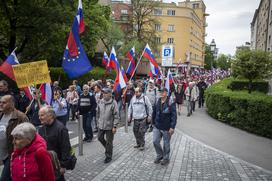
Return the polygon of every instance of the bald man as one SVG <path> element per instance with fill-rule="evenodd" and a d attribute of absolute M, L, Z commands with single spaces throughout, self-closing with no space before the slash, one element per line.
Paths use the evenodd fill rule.
<path fill-rule="evenodd" d="M 3 161 L 4 167 L 2 171 L 1 180 L 9 181 L 10 180 L 10 157 L 13 150 L 13 146 L 12 141 L 13 143 L 13 138 L 11 134 L 12 130 L 19 124 L 23 122 L 27 122 L 29 121 L 26 115 L 23 113 L 15 109 L 14 98 L 10 95 L 6 95 L 0 98 L 0 152 L 0 159 Z"/>

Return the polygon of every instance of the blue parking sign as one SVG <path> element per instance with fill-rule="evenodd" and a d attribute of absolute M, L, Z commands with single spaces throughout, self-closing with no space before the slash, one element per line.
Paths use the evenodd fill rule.
<path fill-rule="evenodd" d="M 171 56 L 171 48 L 165 48 L 164 51 L 164 56 Z"/>

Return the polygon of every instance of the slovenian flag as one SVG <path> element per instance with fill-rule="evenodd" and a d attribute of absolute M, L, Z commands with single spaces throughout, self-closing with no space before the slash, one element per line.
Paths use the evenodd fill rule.
<path fill-rule="evenodd" d="M 152 52 L 148 44 L 147 44 L 145 48 L 143 53 L 143 57 L 144 57 L 149 60 L 150 64 L 150 70 L 153 77 L 157 77 L 158 78 L 161 74 L 159 68 L 159 67 Z"/>
<path fill-rule="evenodd" d="M 85 24 L 83 16 L 82 0 L 79 0 L 78 3 L 78 9 L 76 17 L 77 17 L 78 23 L 78 29 L 79 29 L 78 31 L 80 34 L 84 32 L 85 30 Z"/>
<path fill-rule="evenodd" d="M 133 47 L 127 54 L 127 58 L 128 58 L 130 62 L 128 66 L 127 71 L 126 73 L 130 75 L 131 76 L 132 76 L 135 70 L 135 48 Z"/>
<path fill-rule="evenodd" d="M 109 58 L 106 52 L 104 52 L 103 59 L 102 58 L 102 63 L 106 68 L 108 66 Z"/>
<path fill-rule="evenodd" d="M 49 105 L 51 105 L 52 101 L 52 89 L 50 83 L 43 83 L 42 85 L 41 83 L 39 90 L 41 91 L 42 97 L 41 95 L 42 100 L 43 100 Z"/>
<path fill-rule="evenodd" d="M 165 88 L 168 90 L 169 96 L 170 94 L 171 89 L 170 89 L 173 84 L 174 84 L 174 80 L 171 72 L 169 68 L 168 71 L 167 78 L 165 84 Z"/>

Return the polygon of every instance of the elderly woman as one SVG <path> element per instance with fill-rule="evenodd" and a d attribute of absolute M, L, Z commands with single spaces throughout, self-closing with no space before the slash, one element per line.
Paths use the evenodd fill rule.
<path fill-rule="evenodd" d="M 15 127 L 11 134 L 13 136 L 14 140 L 13 139 L 14 150 L 11 157 L 11 176 L 13 181 L 21 181 L 25 180 L 38 181 L 51 181 L 55 180 L 54 170 L 49 153 L 47 152 L 46 143 L 44 139 L 36 133 L 35 127 L 30 123 L 25 122 L 20 124 Z"/>
<path fill-rule="evenodd" d="M 66 98 L 63 98 L 60 90 L 55 90 L 54 93 L 54 98 L 52 102 L 52 106 L 56 114 L 57 118 L 57 120 L 58 120 L 66 126 L 66 123 L 68 119 L 68 115 L 67 114 L 68 112 L 67 103 L 65 99 Z"/>

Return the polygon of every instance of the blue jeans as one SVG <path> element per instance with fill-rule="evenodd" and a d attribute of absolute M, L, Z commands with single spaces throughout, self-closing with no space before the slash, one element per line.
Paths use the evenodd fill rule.
<path fill-rule="evenodd" d="M 170 158 L 170 141 L 171 137 L 168 131 L 162 130 L 160 130 L 155 127 L 154 126 L 153 133 L 153 143 L 157 156 L 158 159 L 164 158 L 162 159 L 169 160 Z M 162 138 L 163 138 L 163 148 L 162 148 L 160 143 Z"/>
<path fill-rule="evenodd" d="M 93 137 L 92 125 L 92 121 L 93 117 L 91 113 L 84 113 L 86 114 L 82 114 L 83 118 L 83 128 L 85 135 L 86 139 L 92 139 Z"/>

